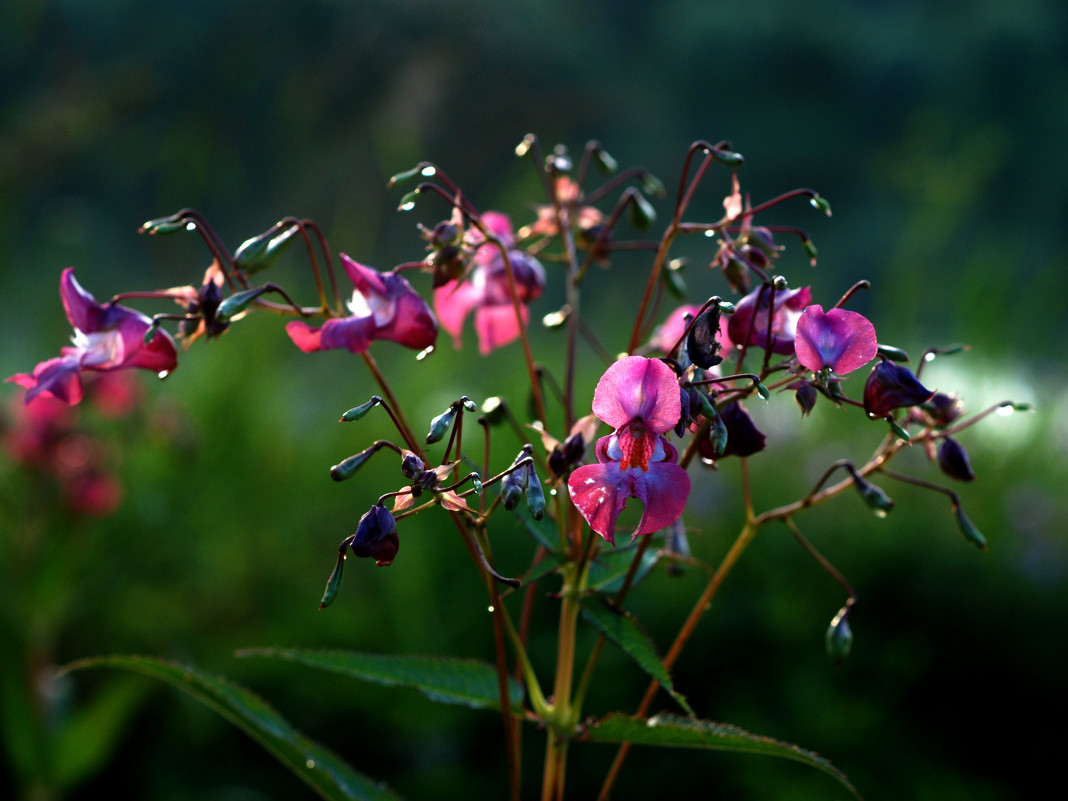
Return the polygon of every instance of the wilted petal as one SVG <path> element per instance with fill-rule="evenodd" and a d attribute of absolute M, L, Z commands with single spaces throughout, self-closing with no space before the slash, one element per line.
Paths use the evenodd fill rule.
<path fill-rule="evenodd" d="M 794 346 L 799 363 L 817 373 L 826 366 L 839 375 L 844 375 L 862 366 L 875 357 L 878 347 L 874 326 L 864 317 L 858 313 L 840 308 L 833 308 L 825 313 L 820 305 L 812 305 L 805 308 L 797 322 Z"/>

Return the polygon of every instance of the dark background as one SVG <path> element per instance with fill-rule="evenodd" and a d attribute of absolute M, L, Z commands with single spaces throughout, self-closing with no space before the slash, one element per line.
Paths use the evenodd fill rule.
<path fill-rule="evenodd" d="M 755 203 L 798 185 L 814 187 L 834 205 L 829 221 L 797 201 L 766 220 L 806 226 L 821 251 L 813 273 L 795 246 L 782 267 L 828 306 L 857 278 L 874 284 L 855 304 L 906 351 L 965 341 L 972 350 L 931 365 L 929 384 L 962 394 L 970 410 L 1009 398 L 1033 402 L 1038 411 L 989 420 L 963 436 L 979 480 L 956 487 L 991 548 L 981 554 L 962 540 L 943 496 L 886 483 L 898 507 L 877 521 L 852 494 L 799 518 L 799 525 L 857 588 L 854 654 L 836 671 L 823 653 L 823 633 L 843 594 L 779 526 L 760 532 L 674 672 L 699 714 L 802 745 L 833 759 L 867 798 L 1010 799 L 1030 797 L 1052 778 L 1066 739 L 1052 709 L 1063 693 L 1066 555 L 1064 486 L 1068 404 L 1058 343 L 1066 337 L 1066 13 L 1062 2 L 584 2 L 189 2 L 178 4 L 8 1 L 0 7 L 0 265 L 8 308 L 0 318 L 0 375 L 30 370 L 70 336 L 55 287 L 66 265 L 102 300 L 119 291 L 196 283 L 209 259 L 195 236 L 139 237 L 139 223 L 191 205 L 205 214 L 232 248 L 287 213 L 316 218 L 336 249 L 382 268 L 423 255 L 413 225 L 446 216 L 443 207 L 399 215 L 387 177 L 426 158 L 441 165 L 479 205 L 528 219 L 539 194 L 534 171 L 512 151 L 527 131 L 577 152 L 595 137 L 624 165 L 643 164 L 674 190 L 689 143 L 726 138 L 747 158 L 740 177 Z M 46 727 L 14 708 L 26 652 L 56 663 L 99 653 L 143 653 L 183 660 L 232 676 L 262 693 L 300 727 L 408 798 L 495 798 L 504 795 L 496 715 L 438 707 L 415 695 L 231 655 L 242 646 L 289 645 L 492 658 L 485 592 L 456 537 L 427 514 L 410 522 L 398 562 L 386 571 L 350 561 L 344 592 L 329 612 L 314 611 L 338 543 L 386 486 L 330 483 L 325 470 L 387 429 L 372 421 L 355 430 L 332 422 L 375 390 L 357 359 L 339 352 L 303 357 L 263 314 L 212 343 L 198 343 L 163 385 L 139 375 L 150 397 L 133 420 L 84 419 L 110 442 L 127 498 L 117 515 L 98 521 L 64 519 L 43 489 L 0 461 L 5 757 L 0 762 L 0 796 L 48 798 Z M 65 790 L 66 797 L 261 799 L 311 795 L 243 734 L 188 699 L 145 680 L 103 672 L 73 676 L 58 691 L 73 710 L 108 696 L 111 717 L 90 736 L 101 752 Z M 800 765 L 748 756 L 643 750 L 633 754 L 614 797 L 844 798 L 834 782 Z M 828 407 L 799 427 L 791 401 L 781 399 L 759 413 L 774 445 L 752 461 L 759 510 L 800 496 L 830 460 L 869 453 L 879 436 Z M 471 330 L 460 362 L 447 345 L 423 365 L 389 342 L 374 351 L 417 420 L 428 420 L 462 392 L 481 399 L 523 382 L 516 346 L 477 361 Z M 716 563 L 742 521 L 734 467 L 701 477 L 689 523 L 695 556 Z M 584 308 L 615 349 L 625 347 L 620 325 L 636 308 L 632 291 L 648 262 L 634 257 L 587 281 Z M 694 570 L 677 580 L 659 574 L 632 597 L 632 606 L 664 649 L 703 582 Z M 631 709 L 646 680 L 623 656 L 607 655 L 588 710 Z M 570 755 L 572 797 L 590 797 L 614 751 L 585 745 Z M 680 241 L 694 291 L 724 289 L 701 268 L 712 256 L 707 241 Z M 502 530 L 494 540 L 504 570 L 521 570 L 530 550 L 524 534 Z M 690 216 L 713 220 L 730 182 L 714 170 Z M 287 285 L 306 280 L 304 261 L 289 255 L 271 278 Z M 528 730 L 527 784 L 534 795 L 542 735 Z M 917 474 L 935 477 L 918 451 L 901 462 Z M 551 632 L 554 606 L 544 601 L 538 619 Z M 534 653 L 548 667 L 553 637 Z M 551 290 L 534 316 L 553 309 Z"/>

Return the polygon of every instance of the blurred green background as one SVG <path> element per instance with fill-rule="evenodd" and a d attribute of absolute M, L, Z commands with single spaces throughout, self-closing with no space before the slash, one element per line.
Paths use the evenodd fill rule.
<path fill-rule="evenodd" d="M 1010 799 L 1032 796 L 1054 778 L 1066 738 L 1053 710 L 1063 676 L 1068 614 L 1065 479 L 1068 399 L 1063 382 L 1068 212 L 1068 8 L 1057 0 L 1008 2 L 624 2 L 372 0 L 366 3 L 5 1 L 0 13 L 0 268 L 9 310 L 0 317 L 0 375 L 29 370 L 65 342 L 70 332 L 55 291 L 61 269 L 69 265 L 96 296 L 197 282 L 209 258 L 195 236 L 139 237 L 139 223 L 191 205 L 205 214 L 232 248 L 287 213 L 315 218 L 336 249 L 383 268 L 422 256 L 413 225 L 446 216 L 430 204 L 400 215 L 387 177 L 426 158 L 442 166 L 482 208 L 499 208 L 524 221 L 539 198 L 534 170 L 512 152 L 527 131 L 576 151 L 596 137 L 624 165 L 643 164 L 674 188 L 689 143 L 726 138 L 746 157 L 741 184 L 756 202 L 797 186 L 813 186 L 834 204 L 829 221 L 798 202 L 764 220 L 807 227 L 821 252 L 815 273 L 794 246 L 781 270 L 827 305 L 859 277 L 874 284 L 857 302 L 886 340 L 915 354 L 932 345 L 968 342 L 973 350 L 932 364 L 928 384 L 961 394 L 971 410 L 1008 398 L 1035 402 L 1037 412 L 992 419 L 962 436 L 980 479 L 957 490 L 991 547 L 982 554 L 962 541 L 944 498 L 884 481 L 898 508 L 878 521 L 851 495 L 798 519 L 803 530 L 856 587 L 855 652 L 837 671 L 823 653 L 823 633 L 843 594 L 779 527 L 760 533 L 674 672 L 700 714 L 803 745 L 833 759 L 867 798 Z M 236 729 L 184 697 L 137 677 L 79 673 L 50 688 L 54 718 L 38 722 L 18 706 L 27 659 L 44 665 L 102 653 L 143 653 L 184 660 L 234 677 L 260 692 L 300 727 L 409 798 L 501 798 L 505 780 L 495 715 L 437 707 L 414 695 L 231 655 L 243 646 L 280 645 L 492 657 L 485 593 L 454 531 L 426 514 L 405 527 L 402 553 L 388 571 L 350 561 L 343 595 L 327 613 L 314 611 L 338 544 L 393 477 L 334 485 L 326 468 L 387 431 L 381 420 L 338 428 L 337 414 L 375 391 L 360 362 L 346 353 L 299 354 L 274 319 L 259 315 L 185 354 L 180 369 L 162 385 L 141 374 L 148 403 L 121 423 L 85 413 L 82 424 L 107 440 L 127 498 L 116 515 L 96 522 L 63 516 L 46 486 L 0 461 L 0 607 L 4 754 L 0 761 L 0 797 L 92 797 L 245 800 L 310 797 L 310 792 Z M 835 783 L 801 765 L 746 756 L 644 750 L 633 754 L 614 797 L 843 798 Z M 830 460 L 866 455 L 879 434 L 826 407 L 800 426 L 791 400 L 755 411 L 773 444 L 753 461 L 759 509 L 802 495 Z M 514 345 L 478 362 L 470 329 L 462 362 L 447 344 L 423 365 L 389 342 L 374 351 L 416 421 L 428 420 L 458 395 L 518 394 L 523 371 Z M 697 557 L 716 562 L 742 520 L 735 465 L 696 477 L 691 543 Z M 630 602 L 664 649 L 703 582 L 693 570 L 679 579 L 657 574 Z M 584 309 L 599 326 L 631 316 L 643 259 L 631 258 L 589 279 Z M 623 656 L 607 655 L 589 710 L 631 709 L 646 680 Z M 590 797 L 614 753 L 607 747 L 576 747 L 570 761 L 573 798 Z M 679 242 L 695 294 L 724 290 L 702 267 L 713 256 L 708 240 Z M 96 702 L 99 717 L 56 758 L 44 733 Z M 503 572 L 522 570 L 531 548 L 524 534 L 500 527 L 493 546 Z M 690 217 L 715 218 L 730 177 L 713 171 Z M 296 250 L 271 277 L 288 286 L 306 279 Z M 541 735 L 528 730 L 527 787 L 537 786 Z M 901 460 L 917 474 L 934 477 L 920 452 Z M 553 601 L 540 601 L 537 620 L 552 630 Z M 546 633 L 540 659 L 550 664 L 554 639 Z M 534 315 L 554 309 L 551 290 Z"/>

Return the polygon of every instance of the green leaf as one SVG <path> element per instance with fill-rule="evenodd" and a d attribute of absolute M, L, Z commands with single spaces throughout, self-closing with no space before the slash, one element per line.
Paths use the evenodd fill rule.
<path fill-rule="evenodd" d="M 145 696 L 148 685 L 130 676 L 115 676 L 117 680 L 107 684 L 96 693 L 83 708 L 77 709 L 56 733 L 56 742 L 52 754 L 55 780 L 62 787 L 73 787 L 101 769 L 114 752 L 126 724 Z"/>
<path fill-rule="evenodd" d="M 435 702 L 464 705 L 474 708 L 496 710 L 500 709 L 497 670 L 493 665 L 481 661 L 433 657 L 380 655 L 333 650 L 320 650 L 277 648 L 259 648 L 241 650 L 236 656 L 265 656 L 341 674 L 386 686 L 396 686 L 417 689 Z M 523 699 L 523 690 L 520 684 L 509 678 L 509 691 L 512 708 L 519 709 Z"/>
<path fill-rule="evenodd" d="M 134 671 L 166 682 L 186 692 L 243 730 L 262 745 L 310 786 L 323 798 L 329 801 L 353 799 L 357 801 L 395 801 L 399 797 L 379 783 L 355 771 L 336 755 L 303 735 L 260 697 L 222 677 L 203 672 L 196 668 L 173 662 L 143 656 L 117 655 L 88 658 L 69 663 L 63 670 L 68 671 L 99 667 L 111 667 Z"/>
<path fill-rule="evenodd" d="M 590 564 L 588 585 L 591 589 L 607 593 L 613 593 L 619 590 L 632 562 L 638 543 L 630 545 L 601 549 Z M 660 550 L 656 546 L 647 548 L 634 579 L 633 586 L 640 584 L 656 565 L 660 557 Z"/>
<path fill-rule="evenodd" d="M 649 719 L 614 714 L 589 723 L 577 739 L 593 742 L 626 743 L 682 748 L 693 748 L 751 753 L 780 757 L 804 763 L 833 777 L 856 798 L 861 798 L 848 778 L 828 760 L 811 751 L 767 737 L 753 734 L 734 725 L 670 716 L 655 716 Z"/>
<path fill-rule="evenodd" d="M 663 664 L 651 639 L 640 626 L 635 618 L 610 606 L 599 597 L 590 597 L 583 600 L 583 617 L 612 642 L 638 663 L 641 668 L 667 690 L 681 707 L 692 716 L 694 712 L 684 697 L 674 689 L 670 674 Z"/>
<path fill-rule="evenodd" d="M 559 548 L 557 524 L 550 516 L 543 516 L 541 520 L 533 520 L 524 515 L 516 513 L 515 517 L 518 521 L 538 544 L 542 546 L 551 553 L 557 552 Z"/>

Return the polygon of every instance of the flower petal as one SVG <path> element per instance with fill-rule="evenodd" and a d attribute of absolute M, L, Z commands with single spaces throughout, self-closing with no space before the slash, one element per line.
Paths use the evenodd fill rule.
<path fill-rule="evenodd" d="M 455 347 L 459 348 L 462 344 L 461 333 L 464 321 L 469 312 L 481 302 L 481 292 L 469 281 L 451 281 L 435 290 L 433 299 L 435 312 L 442 328 L 453 337 Z"/>
<path fill-rule="evenodd" d="M 833 308 L 825 313 L 820 305 L 811 305 L 804 310 L 798 320 L 794 345 L 798 361 L 807 368 L 816 372 L 827 366 L 838 375 L 844 375 L 862 366 L 875 357 L 878 347 L 874 325 L 859 313 L 839 308 Z"/>
<path fill-rule="evenodd" d="M 648 471 L 637 468 L 621 470 L 616 462 L 581 466 L 573 471 L 568 480 L 569 493 L 573 502 L 593 530 L 614 545 L 615 521 L 630 497 L 637 497 L 644 505 L 643 513 L 633 537 L 654 532 L 666 527 L 681 517 L 690 491 L 691 484 L 687 471 L 672 462 L 659 462 L 650 464 Z"/>
<path fill-rule="evenodd" d="M 640 418 L 648 428 L 658 434 L 671 430 L 681 417 L 681 404 L 678 383 L 672 370 L 663 361 L 637 356 L 628 356 L 612 364 L 599 381 L 595 390 L 592 409 L 599 418 L 617 430 L 636 418 Z"/>
<path fill-rule="evenodd" d="M 510 343 L 520 336 L 520 325 L 517 319 L 513 305 L 503 306 L 480 306 L 475 313 L 475 326 L 479 341 L 479 350 L 481 355 L 486 355 L 494 349 Z M 524 326 L 529 318 L 529 313 L 526 306 L 520 306 L 520 312 Z"/>

